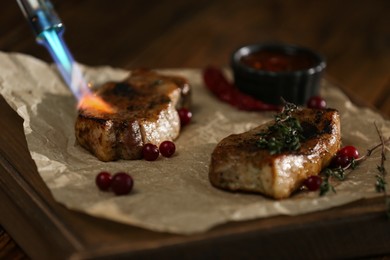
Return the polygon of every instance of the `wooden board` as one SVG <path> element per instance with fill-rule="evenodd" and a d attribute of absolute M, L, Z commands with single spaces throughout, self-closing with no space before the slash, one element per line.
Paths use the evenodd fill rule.
<path fill-rule="evenodd" d="M 0 128 L 2 132 L 0 139 L 0 200 L 6 213 L 0 214 L 0 221 L 4 227 L 28 255 L 35 259 L 82 258 L 101 258 L 122 257 L 128 258 L 171 257 L 211 258 L 250 257 L 286 257 L 295 256 L 301 258 L 337 258 L 370 256 L 390 254 L 390 223 L 384 213 L 384 202 L 382 198 L 371 200 L 363 200 L 344 206 L 321 212 L 294 217 L 281 216 L 257 220 L 225 224 L 203 234 L 184 236 L 154 232 L 93 217 L 67 209 L 55 202 L 39 175 L 27 148 L 22 126 L 22 121 L 3 99 L 0 99 Z"/>

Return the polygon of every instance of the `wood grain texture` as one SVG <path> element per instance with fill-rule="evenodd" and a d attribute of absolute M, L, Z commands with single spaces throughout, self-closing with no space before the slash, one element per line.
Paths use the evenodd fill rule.
<path fill-rule="evenodd" d="M 327 74 L 338 82 L 354 99 L 377 109 L 385 115 L 390 117 L 390 15 L 390 1 L 384 0 L 341 1 L 337 0 L 318 1 L 310 0 L 254 0 L 226 1 L 222 0 L 156 1 L 131 0 L 125 1 L 82 0 L 52 0 L 57 12 L 66 26 L 65 38 L 76 59 L 80 62 L 93 66 L 107 65 L 129 69 L 141 67 L 160 68 L 201 68 L 207 65 L 228 66 L 230 53 L 238 47 L 247 43 L 276 41 L 306 46 L 321 52 L 328 60 Z M 36 197 L 37 206 L 42 212 L 33 214 L 37 223 L 43 223 L 45 216 L 50 215 L 47 229 L 57 229 L 63 238 L 53 238 L 53 244 L 67 241 L 62 250 L 71 254 L 75 248 L 91 249 L 94 243 L 100 246 L 102 235 L 108 236 L 107 242 L 120 238 L 133 243 L 136 250 L 142 251 L 165 243 L 178 245 L 186 242 L 205 253 L 207 246 L 204 241 L 210 241 L 201 236 L 188 238 L 158 234 L 95 219 L 74 212 L 70 213 L 52 200 L 50 194 L 37 173 L 26 147 L 20 118 L 0 99 L 2 124 L 1 137 L 1 170 L 18 173 L 31 172 L 27 179 L 22 175 L 6 181 L 18 182 L 23 188 L 19 190 L 0 190 L 0 194 L 20 194 Z M 44 48 L 36 44 L 32 34 L 15 1 L 7 0 L 2 2 L 0 20 L 0 51 L 26 53 L 49 62 L 51 59 Z M 9 239 L 23 232 L 17 228 L 19 221 L 28 222 L 27 214 L 22 207 L 0 219 L 0 224 L 8 227 L 7 233 L 0 229 L 0 258 L 11 259 L 22 259 L 27 256 Z M 233 224 L 212 232 L 211 237 L 216 238 L 236 232 L 244 234 L 238 238 L 254 241 L 254 235 L 261 231 L 265 234 L 273 233 L 265 225 L 273 225 L 280 230 L 286 218 L 281 217 L 261 222 L 249 222 L 242 226 Z M 372 255 L 386 253 L 383 246 L 367 242 L 368 250 L 360 249 L 352 256 L 360 256 L 368 251 Z M 37 240 L 23 249 L 33 253 L 33 247 L 39 245 L 40 230 L 32 228 L 28 233 L 37 235 L 29 238 L 17 237 L 18 241 Z M 381 203 L 366 205 L 362 202 L 363 218 L 382 218 L 372 207 L 380 207 Z M 310 235 L 309 227 L 296 222 L 306 236 Z M 355 207 L 346 207 L 341 213 L 357 214 Z M 101 255 L 112 247 L 104 247 L 95 251 L 96 256 Z M 130 246 L 120 243 L 116 249 L 125 252 Z M 325 214 L 335 224 L 332 214 L 340 213 L 337 209 Z M 107 225 L 116 235 L 94 226 Z M 66 214 L 66 221 L 56 221 L 57 214 Z M 315 214 L 302 218 L 310 222 L 319 217 Z M 236 255 L 238 251 L 226 250 L 220 254 Z M 364 219 L 344 225 L 351 228 Z M 1 206 L 12 202 L 12 198 L 7 198 Z M 48 198 L 48 204 L 42 205 L 42 197 Z M 10 163 L 16 158 L 23 158 L 22 162 Z M 343 254 L 339 253 L 339 257 L 347 256 L 352 247 Z M 352 232 L 357 242 L 362 242 L 358 235 Z M 137 240 L 125 232 L 140 236 Z M 21 201 L 21 206 L 31 209 L 32 205 L 24 205 Z M 47 248 L 40 248 L 50 253 L 50 243 Z M 333 243 L 323 247 L 331 250 Z M 384 222 L 378 221 L 384 228 L 388 228 Z M 253 233 L 246 233 L 249 228 L 254 228 Z M 167 248 L 166 257 L 173 254 Z M 318 256 L 323 256 L 327 253 L 320 251 Z M 369 228 L 362 227 L 369 235 Z M 328 238 L 335 234 L 327 233 Z M 82 234 L 88 230 L 90 235 Z M 184 255 L 186 246 L 182 246 Z M 29 187 L 33 182 L 34 188 Z"/>

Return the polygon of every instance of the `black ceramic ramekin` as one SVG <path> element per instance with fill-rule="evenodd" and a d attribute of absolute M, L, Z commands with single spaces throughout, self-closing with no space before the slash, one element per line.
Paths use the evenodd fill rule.
<path fill-rule="evenodd" d="M 326 63 L 323 57 L 319 54 L 307 48 L 298 46 L 272 43 L 270 44 L 265 43 L 263 44 L 254 44 L 241 47 L 234 51 L 231 58 L 231 63 L 235 85 L 243 92 L 248 94 L 264 102 L 275 104 L 281 104 L 283 99 L 286 101 L 301 105 L 305 104 L 309 98 L 319 94 L 320 82 Z M 295 59 L 294 64 L 287 69 L 271 68 L 269 71 L 266 66 L 249 65 L 243 61 L 252 56 L 256 57 L 260 53 L 268 53 L 269 62 L 277 60 L 279 56 L 279 61 L 285 57 L 289 58 L 292 62 L 291 56 Z M 304 66 L 299 66 L 299 57 L 310 61 Z M 272 58 L 272 54 L 276 54 L 276 58 Z"/>

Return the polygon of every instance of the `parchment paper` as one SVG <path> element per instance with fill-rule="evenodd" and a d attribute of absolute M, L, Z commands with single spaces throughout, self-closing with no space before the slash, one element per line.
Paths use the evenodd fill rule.
<path fill-rule="evenodd" d="M 120 161 L 105 163 L 100 161 L 76 144 L 74 134 L 74 123 L 76 116 L 76 101 L 58 75 L 54 67 L 35 58 L 21 54 L 0 53 L 0 92 L 11 106 L 24 120 L 24 130 L 31 155 L 37 166 L 39 173 L 57 201 L 69 208 L 95 216 L 130 224 L 153 230 L 183 234 L 203 232 L 217 225 L 230 221 L 236 221 L 267 217 L 281 214 L 293 215 L 322 210 L 341 205 L 363 198 L 382 196 L 375 191 L 376 166 L 380 160 L 380 153 L 376 152 L 348 176 L 347 180 L 336 184 L 337 193 L 330 193 L 320 198 L 317 192 L 301 192 L 288 199 L 277 201 L 258 195 L 225 192 L 212 187 L 208 180 L 208 167 L 211 153 L 217 142 L 229 134 L 243 132 L 273 118 L 274 112 L 245 112 L 236 110 L 214 98 L 203 86 L 199 70 L 184 69 L 166 70 L 161 73 L 182 75 L 188 78 L 193 88 L 193 122 L 183 129 L 180 136 L 176 141 L 177 152 L 173 158 L 166 159 L 160 156 L 157 161 Z M 340 90 L 324 80 L 321 91 L 329 106 L 338 109 L 341 114 L 342 140 L 344 145 L 353 144 L 363 153 L 368 148 L 380 142 L 373 124 L 375 121 L 385 137 L 390 136 L 390 122 L 385 120 L 378 114 L 366 108 L 357 108 Z M 111 192 L 103 192 L 98 190 L 94 182 L 96 174 L 103 170 L 112 172 L 125 171 L 131 174 L 135 181 L 135 187 L 132 193 L 126 196 L 116 196 Z M 97 86 L 108 80 L 120 80 L 128 76 L 129 72 L 108 67 L 92 68 L 82 66 L 87 79 Z M 385 167 L 390 170 L 390 160 L 387 160 Z M 387 175 L 387 183 L 390 179 Z"/>

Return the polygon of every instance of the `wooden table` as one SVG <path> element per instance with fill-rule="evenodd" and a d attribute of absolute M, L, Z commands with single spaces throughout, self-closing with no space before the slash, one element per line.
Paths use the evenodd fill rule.
<path fill-rule="evenodd" d="M 335 0 L 322 1 L 306 0 L 289 1 L 279 0 L 252 0 L 230 1 L 223 0 L 155 1 L 133 0 L 123 1 L 81 0 L 53 1 L 57 12 L 66 26 L 65 39 L 78 62 L 93 66 L 106 65 L 129 69 L 141 67 L 158 68 L 202 68 L 209 64 L 220 66 L 229 66 L 229 54 L 238 46 L 248 43 L 278 41 L 306 46 L 321 52 L 328 60 L 327 74 L 358 102 L 378 110 L 386 116 L 390 116 L 390 18 L 390 2 L 386 0 L 343 1 Z M 390 254 L 390 224 L 384 219 L 382 203 L 378 200 L 362 201 L 327 211 L 294 218 L 282 217 L 224 225 L 204 234 L 187 237 L 156 233 L 90 217 L 66 209 L 56 203 L 43 183 L 27 150 L 20 117 L 0 98 L 1 133 L 0 142 L 0 197 L 1 201 L 0 258 L 14 259 L 68 256 L 76 252 L 76 256 L 102 256 L 116 253 L 122 256 L 183 256 L 188 258 L 205 256 L 212 257 L 288 256 L 292 251 L 296 256 L 321 258 L 338 257 L 378 256 Z M 0 51 L 26 53 L 47 61 L 52 61 L 45 49 L 37 44 L 15 1 L 6 0 L 2 3 L 0 21 Z M 102 243 L 110 243 L 119 239 L 124 242 L 104 247 Z M 272 245 L 284 246 L 285 254 Z M 43 225 L 35 227 L 29 226 L 29 221 Z M 17 188 L 13 189 L 5 185 L 12 182 Z M 59 248 L 57 255 L 51 251 L 53 247 Z"/>

